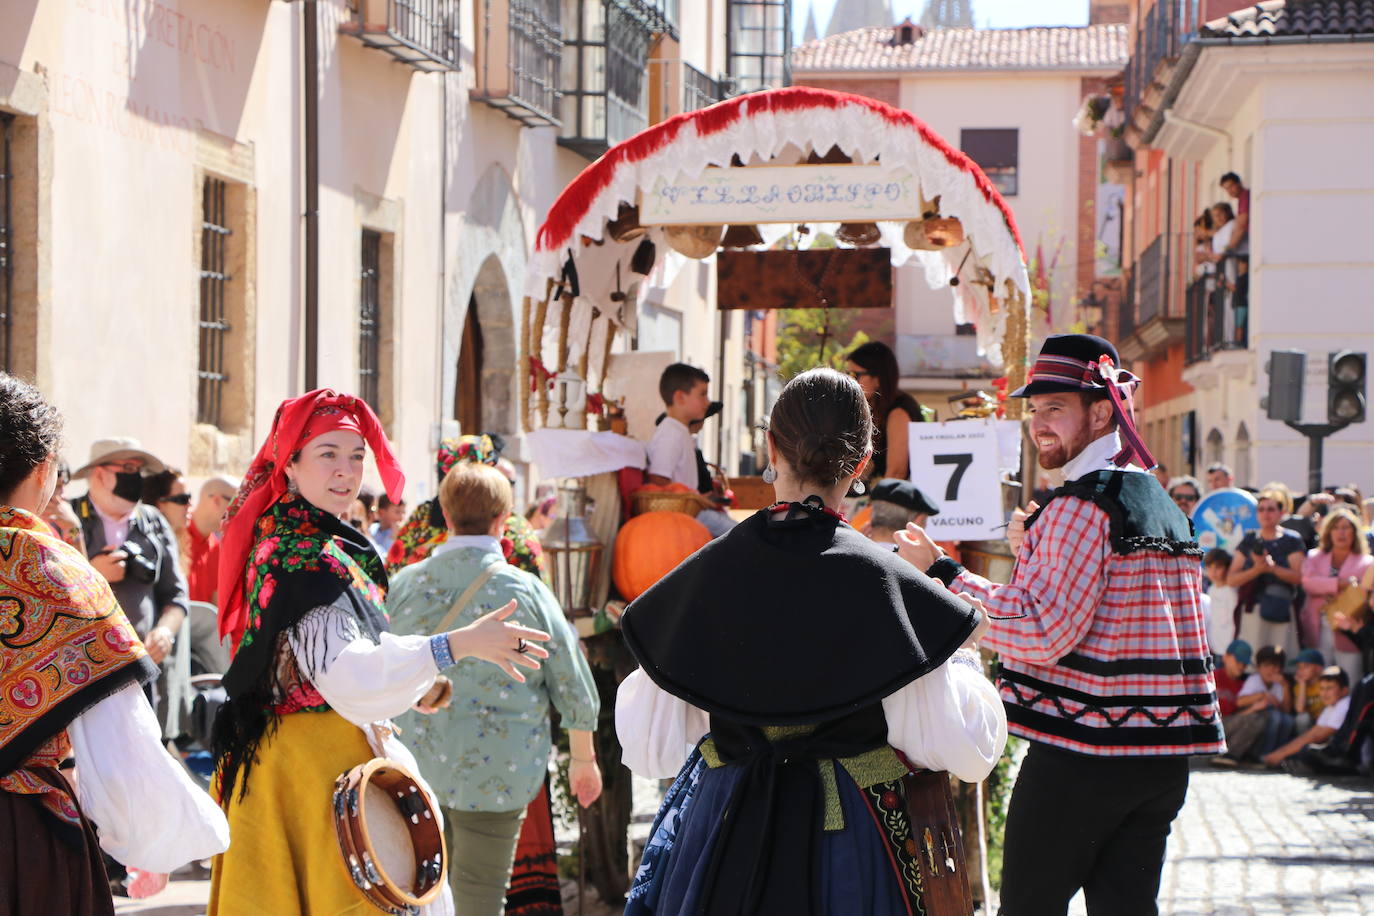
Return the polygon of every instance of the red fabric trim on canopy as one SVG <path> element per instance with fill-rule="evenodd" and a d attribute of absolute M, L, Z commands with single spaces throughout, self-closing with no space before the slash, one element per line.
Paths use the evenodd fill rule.
<path fill-rule="evenodd" d="M 742 118 L 759 113 L 834 110 L 850 106 L 864 107 L 896 127 L 915 130 L 926 144 L 940 151 L 951 165 L 971 175 L 984 198 L 998 208 L 1024 259 L 1024 248 L 1012 211 L 984 173 L 966 154 L 954 148 L 912 113 L 866 97 L 810 87 L 791 87 L 743 95 L 696 111 L 680 114 L 645 130 L 615 146 L 581 172 L 561 193 L 537 234 L 536 246 L 539 251 L 553 251 L 565 245 L 598 195 L 610 184 L 614 174 L 622 165 L 640 161 L 677 141 L 684 130 L 693 126 L 697 137 L 704 137 L 726 129 Z"/>

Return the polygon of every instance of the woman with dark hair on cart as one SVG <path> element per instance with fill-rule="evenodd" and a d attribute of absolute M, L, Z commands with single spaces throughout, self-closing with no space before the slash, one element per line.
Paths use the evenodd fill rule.
<path fill-rule="evenodd" d="M 162 744 L 161 729 L 139 686 L 158 673 L 106 582 L 81 552 L 59 539 L 38 514 L 48 506 L 58 474 L 62 418 L 34 387 L 0 372 L 0 764 L 0 912 L 12 916 L 113 916 L 114 906 L 101 851 L 145 873 L 130 889 L 141 896 L 160 887 L 174 868 L 224 850 L 230 840 L 225 818 Z M 62 772 L 74 758 L 76 769 Z"/>
<path fill-rule="evenodd" d="M 908 428 L 910 423 L 923 421 L 922 408 L 913 396 L 900 390 L 900 372 L 895 354 L 885 343 L 872 341 L 858 346 L 847 355 L 847 371 L 859 384 L 871 410 L 874 429 L 872 458 L 868 477 L 874 481 L 886 478 L 909 479 L 909 457 Z"/>
<path fill-rule="evenodd" d="M 452 686 L 439 673 L 464 656 L 491 661 L 519 681 L 518 665 L 536 669 L 548 652 L 526 640 L 547 641 L 548 633 L 504 622 L 516 610 L 514 601 L 463 628 L 433 635 L 390 635 L 384 600 L 388 583 L 382 562 L 364 534 L 341 520 L 358 494 L 368 446 L 391 499 L 400 500 L 405 479 L 372 408 L 359 399 L 323 388 L 284 402 L 228 513 L 222 542 L 219 581 L 225 585 L 219 632 L 231 637 L 235 655 L 222 681 L 229 695 L 213 726 L 218 788 L 236 842 L 214 862 L 209 914 L 362 913 L 372 908 L 342 865 L 329 802 L 337 776 L 378 756 L 396 761 L 424 785 L 422 776 L 389 720 L 413 707 L 427 713 L 446 705 Z M 442 897 L 422 909 L 427 915 L 453 912 L 446 887 Z"/>
<path fill-rule="evenodd" d="M 679 775 L 665 798 L 630 894 L 626 914 L 875 914 L 944 913 L 927 895 L 917 836 L 907 810 L 905 777 L 912 768 L 948 771 L 968 782 L 988 775 L 1005 746 L 1006 723 L 1002 705 L 970 647 L 986 626 L 979 610 L 850 527 L 839 512 L 842 499 L 869 460 L 872 425 L 864 393 L 853 379 L 826 368 L 800 374 L 785 386 L 770 417 L 768 472 L 778 500 L 689 558 L 633 603 L 621 621 L 627 644 L 641 665 L 620 687 L 615 716 L 627 766 L 644 776 Z"/>

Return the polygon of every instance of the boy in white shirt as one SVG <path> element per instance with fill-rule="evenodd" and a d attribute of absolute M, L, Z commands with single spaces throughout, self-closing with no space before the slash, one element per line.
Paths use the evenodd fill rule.
<path fill-rule="evenodd" d="M 1325 707 L 1314 725 L 1284 745 L 1265 755 L 1261 760 L 1270 767 L 1277 767 L 1284 761 L 1310 746 L 1323 744 L 1329 740 L 1342 725 L 1350 705 L 1348 675 L 1337 666 L 1331 666 L 1323 670 L 1319 680 L 1319 685 Z"/>
<path fill-rule="evenodd" d="M 673 363 L 664 369 L 659 382 L 660 395 L 665 405 L 666 417 L 658 425 L 647 446 L 648 460 L 648 482 L 659 485 L 681 483 L 697 493 L 698 483 L 698 468 L 696 460 L 696 443 L 689 427 L 705 419 L 711 403 L 708 390 L 709 376 L 702 369 L 682 363 Z M 714 537 L 729 531 L 734 523 L 727 514 L 718 510 L 706 509 L 696 516 Z"/>

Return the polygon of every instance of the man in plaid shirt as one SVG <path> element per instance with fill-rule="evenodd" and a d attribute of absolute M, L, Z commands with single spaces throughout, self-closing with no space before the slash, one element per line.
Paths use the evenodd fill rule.
<path fill-rule="evenodd" d="M 960 568 L 914 527 L 899 535 L 901 555 L 958 591 L 980 598 L 992 622 L 983 642 L 1001 655 L 1000 685 L 1011 731 L 1032 741 L 1012 794 L 1005 837 L 1001 916 L 1061 916 L 1081 887 L 1091 916 L 1154 916 L 1167 835 L 1187 792 L 1189 755 L 1215 755 L 1225 750 L 1200 599 L 1200 556 L 1190 523 L 1147 469 L 1155 464 L 1130 419 L 1129 399 L 1139 380 L 1118 368 L 1113 345 L 1092 335 L 1061 335 L 1048 338 L 1025 386 L 1011 395 L 1029 398 L 1030 427 L 1042 469 L 1062 469 L 1066 484 L 1028 517 L 1018 511 L 1009 532 L 1018 560 L 1010 583 L 1000 586 Z"/>

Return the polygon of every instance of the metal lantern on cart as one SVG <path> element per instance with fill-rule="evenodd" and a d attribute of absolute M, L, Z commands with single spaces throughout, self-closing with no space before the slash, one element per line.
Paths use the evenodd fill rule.
<path fill-rule="evenodd" d="M 593 616 L 592 595 L 604 546 L 587 530 L 586 520 L 593 504 L 579 481 L 570 478 L 558 486 L 558 516 L 549 526 L 541 540 L 548 557 L 554 594 L 569 618 Z"/>

